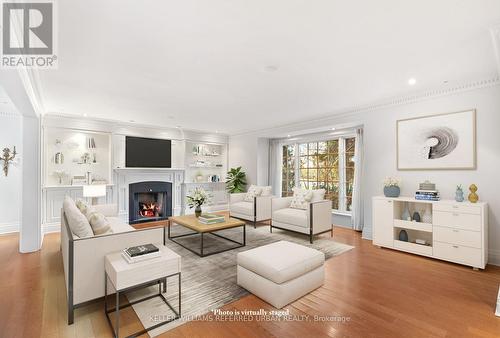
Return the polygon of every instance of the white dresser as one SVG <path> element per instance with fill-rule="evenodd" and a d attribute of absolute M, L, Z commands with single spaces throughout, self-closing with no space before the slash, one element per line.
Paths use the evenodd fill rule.
<path fill-rule="evenodd" d="M 378 196 L 373 198 L 373 244 L 379 246 L 403 251 L 470 266 L 474 268 L 484 269 L 488 260 L 488 207 L 486 203 L 457 202 L 450 200 L 444 200 L 436 202 L 422 201 L 407 197 L 389 198 Z M 416 210 L 422 216 L 426 209 L 432 213 L 432 223 L 427 223 L 404 220 L 402 216 L 406 208 L 412 216 Z M 409 241 L 400 241 L 400 233 L 404 229 Z M 417 239 L 426 241 L 425 245 L 415 243 Z"/>

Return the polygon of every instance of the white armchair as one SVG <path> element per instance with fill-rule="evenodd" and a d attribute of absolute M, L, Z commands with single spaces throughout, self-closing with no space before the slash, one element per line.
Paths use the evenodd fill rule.
<path fill-rule="evenodd" d="M 257 222 L 267 221 L 271 221 L 271 201 L 274 196 L 260 196 L 254 197 L 252 202 L 245 201 L 245 197 L 246 193 L 234 193 L 230 195 L 230 216 L 240 219 L 245 220 L 252 222 L 255 229 Z"/>
<path fill-rule="evenodd" d="M 291 231 L 308 235 L 310 239 L 310 243 L 313 243 L 313 236 L 319 234 L 330 232 L 333 238 L 333 227 L 331 217 L 331 200 L 325 200 L 315 201 L 308 203 L 307 209 L 298 209 L 290 207 L 293 197 L 285 197 L 283 198 L 276 198 L 272 199 L 272 221 L 270 231 L 274 228 Z"/>

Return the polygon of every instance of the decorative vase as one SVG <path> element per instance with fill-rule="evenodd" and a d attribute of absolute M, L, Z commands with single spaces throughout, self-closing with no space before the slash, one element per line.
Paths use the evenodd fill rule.
<path fill-rule="evenodd" d="M 474 184 L 473 184 L 469 186 L 470 193 L 468 197 L 468 199 L 471 203 L 475 203 L 479 200 L 479 196 L 476 193 L 476 192 L 478 189 L 476 185 Z"/>
<path fill-rule="evenodd" d="M 406 231 L 407 230 L 401 230 L 399 233 L 399 240 L 401 241 L 408 242 L 408 235 Z"/>
<path fill-rule="evenodd" d="M 409 211 L 409 207 L 407 202 L 405 202 L 404 210 L 403 211 L 401 217 L 401 219 L 406 221 L 411 220 L 411 216 Z"/>
<path fill-rule="evenodd" d="M 385 197 L 399 197 L 400 193 L 400 187 L 398 186 L 392 185 L 390 186 L 385 186 L 384 189 L 384 193 Z"/>
<path fill-rule="evenodd" d="M 432 205 L 428 204 L 421 218 L 422 222 L 427 223 L 432 223 L 432 217 L 431 206 Z"/>
<path fill-rule="evenodd" d="M 413 221 L 420 222 L 421 220 L 420 214 L 416 211 L 413 214 Z"/>
<path fill-rule="evenodd" d="M 458 202 L 463 202 L 464 200 L 464 194 L 462 188 L 457 187 L 457 189 L 455 195 L 455 200 Z"/>
<path fill-rule="evenodd" d="M 197 218 L 200 217 L 201 213 L 202 215 L 202 210 L 200 205 L 197 205 L 195 209 L 195 215 Z"/>

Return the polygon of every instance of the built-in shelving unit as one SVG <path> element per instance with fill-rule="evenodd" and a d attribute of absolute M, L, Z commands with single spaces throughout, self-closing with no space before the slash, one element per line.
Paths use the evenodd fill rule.
<path fill-rule="evenodd" d="M 440 201 L 422 201 L 407 197 L 392 198 L 382 197 L 373 197 L 373 243 L 379 246 L 449 261 L 484 269 L 488 259 L 487 248 L 488 244 L 487 239 L 488 232 L 487 203 L 482 203 L 457 202 L 448 200 Z M 432 223 L 403 219 L 403 212 L 408 208 L 410 216 L 416 211 L 422 216 L 424 209 L 431 213 Z M 406 233 L 408 241 L 405 236 L 399 237 L 403 229 Z M 422 241 L 420 245 L 417 240 Z"/>

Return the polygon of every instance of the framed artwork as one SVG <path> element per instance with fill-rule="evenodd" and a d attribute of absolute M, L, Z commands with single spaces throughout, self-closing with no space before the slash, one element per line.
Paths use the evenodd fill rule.
<path fill-rule="evenodd" d="M 402 120 L 398 120 L 396 125 L 397 141 L 397 170 L 425 170 L 476 169 L 476 110 L 467 111 L 427 116 Z"/>

